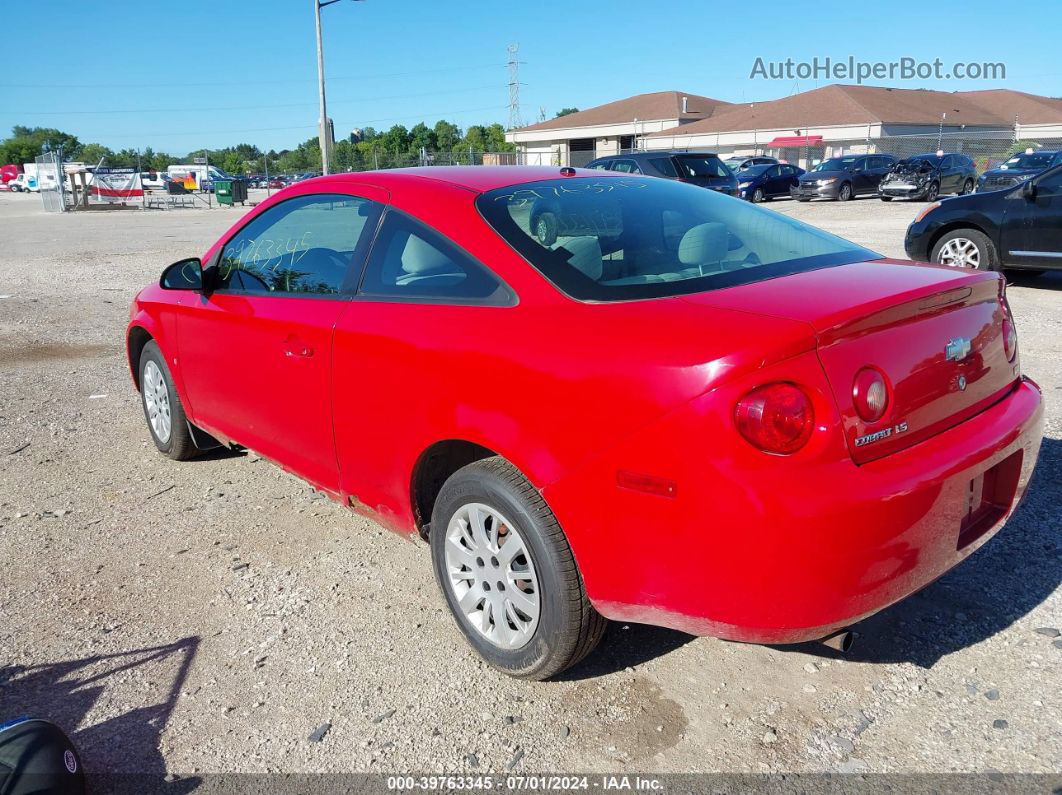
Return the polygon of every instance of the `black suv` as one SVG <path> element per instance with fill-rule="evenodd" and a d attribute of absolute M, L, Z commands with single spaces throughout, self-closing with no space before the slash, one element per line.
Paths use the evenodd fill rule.
<path fill-rule="evenodd" d="M 879 196 L 885 202 L 894 198 L 920 199 L 933 202 L 942 194 L 952 194 L 963 195 L 973 192 L 977 177 L 975 165 L 969 157 L 956 153 L 913 155 L 896 163 L 891 171 L 886 174 L 879 184 Z"/>
<path fill-rule="evenodd" d="M 891 170 L 897 159 L 890 155 L 846 155 L 825 160 L 800 177 L 799 184 L 791 192 L 793 197 L 799 201 L 808 201 L 814 198 L 823 198 L 847 201 L 855 196 L 866 194 L 876 194 L 882 177 Z"/>
<path fill-rule="evenodd" d="M 692 152 L 654 151 L 609 156 L 596 159 L 587 164 L 586 168 L 648 175 L 692 183 L 733 196 L 739 195 L 737 178 L 715 153 Z"/>
<path fill-rule="evenodd" d="M 757 165 L 772 165 L 780 163 L 777 159 L 769 156 L 733 156 L 726 159 L 724 162 L 735 174 Z"/>
<path fill-rule="evenodd" d="M 976 193 L 944 200 L 926 209 L 907 229 L 904 248 L 911 259 L 935 262 L 947 265 L 988 270 L 1011 268 L 1037 272 L 1049 269 L 1062 269 L 1062 166 L 1058 166 L 1008 189 Z"/>
<path fill-rule="evenodd" d="M 1040 173 L 1053 166 L 1062 164 L 1062 151 L 1028 150 L 1012 155 L 999 167 L 985 171 L 977 181 L 976 191 L 991 191 L 1003 189 L 1012 186 Z"/>

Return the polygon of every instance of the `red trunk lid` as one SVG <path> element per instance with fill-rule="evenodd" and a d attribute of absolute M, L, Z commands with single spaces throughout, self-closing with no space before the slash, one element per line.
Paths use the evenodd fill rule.
<path fill-rule="evenodd" d="M 1003 346 L 1002 322 L 1006 311 L 1002 299 L 1002 282 L 996 274 L 882 260 L 828 268 L 688 297 L 690 301 L 808 322 L 816 331 L 819 357 L 839 409 L 851 456 L 859 464 L 901 450 L 968 419 L 1001 398 L 1012 386 L 1019 374 L 1017 358 L 1010 363 Z M 882 371 L 889 387 L 889 404 L 882 419 L 867 423 L 857 414 L 852 396 L 855 374 L 868 365 Z"/>

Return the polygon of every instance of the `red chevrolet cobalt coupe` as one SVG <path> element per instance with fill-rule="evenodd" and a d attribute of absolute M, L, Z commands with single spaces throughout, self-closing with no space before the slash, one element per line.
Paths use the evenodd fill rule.
<path fill-rule="evenodd" d="M 175 262 L 133 302 L 127 339 L 130 364 L 154 442 L 163 454 L 182 460 L 219 444 L 249 447 L 356 511 L 430 542 L 435 576 L 459 627 L 481 656 L 507 674 L 536 679 L 556 674 L 591 651 L 611 618 L 748 642 L 787 643 L 827 637 L 925 586 L 969 555 L 998 530 L 1022 497 L 1036 462 L 1042 431 L 1041 391 L 1020 372 L 1015 329 L 999 274 L 897 262 L 760 207 L 681 182 L 570 168 L 435 168 L 317 178 L 294 185 L 253 209 L 199 259 Z"/>

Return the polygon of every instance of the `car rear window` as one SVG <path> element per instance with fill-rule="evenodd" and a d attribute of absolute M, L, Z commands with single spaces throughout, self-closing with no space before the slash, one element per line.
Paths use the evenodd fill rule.
<path fill-rule="evenodd" d="M 743 201 L 698 186 L 675 181 L 635 177 L 607 178 L 583 177 L 521 184 L 481 194 L 475 202 L 484 219 L 501 237 L 558 288 L 575 299 L 590 301 L 633 300 L 708 291 L 802 271 L 881 257 L 872 252 L 810 226 Z"/>

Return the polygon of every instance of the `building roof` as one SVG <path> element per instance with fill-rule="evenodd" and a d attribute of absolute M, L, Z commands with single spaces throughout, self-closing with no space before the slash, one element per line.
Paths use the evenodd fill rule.
<path fill-rule="evenodd" d="M 1007 124 L 1013 124 L 1016 118 L 1020 124 L 1055 124 L 1062 123 L 1062 100 L 1006 89 L 994 89 L 978 91 L 958 92 L 963 98 L 980 106 L 1006 120 Z"/>
<path fill-rule="evenodd" d="M 832 84 L 827 86 L 776 100 L 737 106 L 706 119 L 652 134 L 656 136 L 685 135 L 763 129 L 791 129 L 873 123 L 916 124 L 938 124 L 945 113 L 948 125 L 964 124 L 974 126 L 1011 126 L 1014 117 L 1005 118 L 999 113 L 988 109 L 984 104 L 973 101 L 962 93 L 866 86 Z"/>
<path fill-rule="evenodd" d="M 517 132 L 574 128 L 631 122 L 635 120 L 645 121 L 677 119 L 683 122 L 707 119 L 720 112 L 735 107 L 730 103 L 682 91 L 664 91 L 653 93 L 641 94 L 521 128 Z M 683 97 L 687 98 L 686 113 L 682 111 Z"/>

